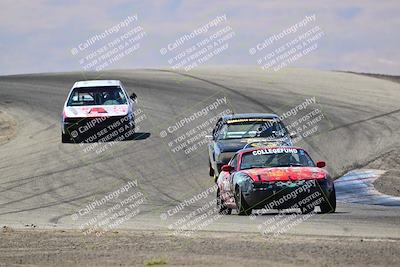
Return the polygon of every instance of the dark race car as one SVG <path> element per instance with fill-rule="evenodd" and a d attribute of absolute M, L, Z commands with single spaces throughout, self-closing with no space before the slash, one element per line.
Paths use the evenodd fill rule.
<path fill-rule="evenodd" d="M 250 114 L 232 114 L 221 117 L 217 122 L 213 130 L 212 135 L 208 136 L 209 140 L 208 148 L 209 156 L 209 175 L 214 177 L 216 182 L 222 166 L 228 163 L 234 153 L 250 145 L 261 144 L 265 146 L 271 145 L 276 146 L 288 146 L 292 145 L 292 141 L 291 136 L 284 125 L 279 119 L 278 115 L 274 114 L 248 113 Z"/>
<path fill-rule="evenodd" d="M 251 214 L 253 209 L 301 209 L 302 213 L 308 213 L 313 211 L 316 206 L 320 207 L 321 213 L 328 213 L 335 212 L 336 206 L 336 195 L 333 181 L 327 171 L 323 169 L 325 162 L 319 161 L 315 164 L 306 151 L 300 148 L 292 147 L 277 147 L 273 148 L 252 148 L 240 150 L 233 156 L 228 165 L 224 165 L 217 181 L 218 188 L 217 193 L 217 202 L 221 213 L 230 214 L 232 209 L 236 209 L 239 215 L 247 215 Z"/>

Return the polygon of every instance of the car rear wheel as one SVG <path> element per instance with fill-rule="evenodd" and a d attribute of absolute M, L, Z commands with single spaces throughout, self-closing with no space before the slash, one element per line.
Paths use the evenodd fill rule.
<path fill-rule="evenodd" d="M 211 163 L 209 160 L 209 175 L 210 177 L 214 177 L 214 173 L 215 174 L 214 170 L 211 165 Z"/>
<path fill-rule="evenodd" d="M 336 195 L 334 186 L 333 185 L 333 189 L 328 198 L 320 205 L 321 213 L 334 213 L 336 210 Z"/>
<path fill-rule="evenodd" d="M 217 191 L 217 206 L 219 209 L 219 214 L 230 215 L 232 211 L 232 209 L 226 207 L 224 203 L 222 197 L 221 199 L 219 188 Z"/>
<path fill-rule="evenodd" d="M 240 187 L 236 187 L 235 194 L 235 199 L 238 215 L 249 215 L 252 213 L 252 209 L 249 206 L 245 200 L 241 191 Z"/>
<path fill-rule="evenodd" d="M 134 122 L 129 122 L 131 123 L 128 123 L 129 130 L 125 131 L 124 135 L 124 139 L 122 140 L 134 140 L 136 135 L 135 134 L 135 126 Z M 128 133 L 129 133 L 127 137 L 126 134 Z"/>

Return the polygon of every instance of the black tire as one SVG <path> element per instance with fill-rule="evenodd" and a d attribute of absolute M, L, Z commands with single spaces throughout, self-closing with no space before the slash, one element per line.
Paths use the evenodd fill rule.
<path fill-rule="evenodd" d="M 214 170 L 211 165 L 211 163 L 209 160 L 209 175 L 210 177 L 214 177 L 214 173 L 215 174 Z"/>
<path fill-rule="evenodd" d="M 227 208 L 224 204 L 224 203 L 220 196 L 220 192 L 218 188 L 217 193 L 217 206 L 219 209 L 219 214 L 228 215 L 230 215 L 232 211 L 232 209 L 231 208 Z"/>
<path fill-rule="evenodd" d="M 135 134 L 135 123 L 133 120 L 130 124 L 129 122 L 129 126 L 130 130 L 132 130 Z"/>
<path fill-rule="evenodd" d="M 335 188 L 333 185 L 333 189 L 329 196 L 327 200 L 326 200 L 322 203 L 321 203 L 320 207 L 321 213 L 334 213 L 336 210 L 336 197 Z"/>
<path fill-rule="evenodd" d="M 135 124 L 132 124 L 128 122 L 127 124 L 129 128 L 129 130 L 123 132 L 124 135 L 129 132 L 130 133 L 127 137 L 123 136 L 125 137 L 121 140 L 134 140 L 136 137 L 135 132 L 136 134 L 135 129 Z"/>
<path fill-rule="evenodd" d="M 252 207 L 251 209 L 245 200 L 242 193 L 240 189 L 241 188 L 237 186 L 235 192 L 235 200 L 237 208 L 238 215 L 250 215 L 252 212 Z"/>
<path fill-rule="evenodd" d="M 65 134 L 61 133 L 61 142 L 64 143 L 72 143 L 72 142 L 71 138 L 69 134 Z"/>

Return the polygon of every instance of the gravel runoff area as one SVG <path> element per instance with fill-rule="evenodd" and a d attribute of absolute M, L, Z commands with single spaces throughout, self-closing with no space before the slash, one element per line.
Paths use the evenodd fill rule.
<path fill-rule="evenodd" d="M 398 266 L 400 262 L 400 239 L 367 239 L 351 237 L 282 236 L 281 238 L 267 239 L 259 234 L 242 234 L 234 233 L 200 232 L 191 237 L 175 236 L 169 233 L 144 231 L 115 232 L 99 237 L 94 235 L 86 236 L 77 231 L 67 231 L 15 230 L 8 228 L 3 228 L 0 237 L 0 266 L 139 266 L 154 265 L 177 266 Z"/>

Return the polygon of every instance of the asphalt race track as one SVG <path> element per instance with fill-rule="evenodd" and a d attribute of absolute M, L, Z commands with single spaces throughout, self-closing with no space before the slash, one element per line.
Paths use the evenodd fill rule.
<path fill-rule="evenodd" d="M 4 76 L 0 77 L 0 109 L 13 117 L 17 124 L 17 133 L 15 137 L 0 147 L 0 224 L 15 228 L 25 228 L 33 225 L 39 229 L 80 229 L 93 214 L 99 214 L 120 200 L 113 200 L 97 207 L 90 214 L 82 215 L 78 212 L 97 199 L 124 186 L 130 181 L 137 181 L 136 191 L 140 191 L 146 199 L 138 206 L 140 211 L 131 218 L 120 224 L 118 228 L 134 230 L 174 231 L 168 226 L 215 198 L 215 192 L 211 193 L 205 198 L 186 206 L 176 214 L 168 213 L 183 201 L 203 192 L 214 184 L 208 173 L 207 151 L 204 144 L 187 156 L 171 151 L 171 139 L 160 137 L 160 132 L 177 123 L 184 117 L 223 97 L 227 100 L 226 106 L 237 113 L 252 112 L 272 112 L 281 114 L 310 98 L 314 97 L 324 116 L 317 130 L 298 143 L 309 151 L 314 160 L 325 160 L 332 175 L 338 177 L 353 169 L 360 168 L 398 145 L 400 134 L 400 85 L 390 81 L 347 73 L 298 69 L 289 69 L 276 73 L 267 73 L 254 68 L 238 67 L 208 67 L 180 73 L 168 70 L 147 69 L 141 70 L 111 71 L 99 73 L 60 73 Z M 62 107 L 69 89 L 75 81 L 86 79 L 118 79 L 123 81 L 128 90 L 138 95 L 137 108 L 141 110 L 143 119 L 138 124 L 138 131 L 132 140 L 108 144 L 107 149 L 100 153 L 84 151 L 90 144 L 61 144 L 59 123 Z M 385 239 L 400 238 L 400 207 L 394 206 L 370 205 L 338 202 L 337 214 L 316 214 L 295 227 L 288 230 L 289 234 L 324 236 L 346 236 Z M 247 217 L 233 215 L 222 217 L 200 230 L 231 232 L 260 232 L 259 226 L 270 216 L 262 215 Z M 189 124 L 179 129 L 182 133 L 191 129 Z"/>

